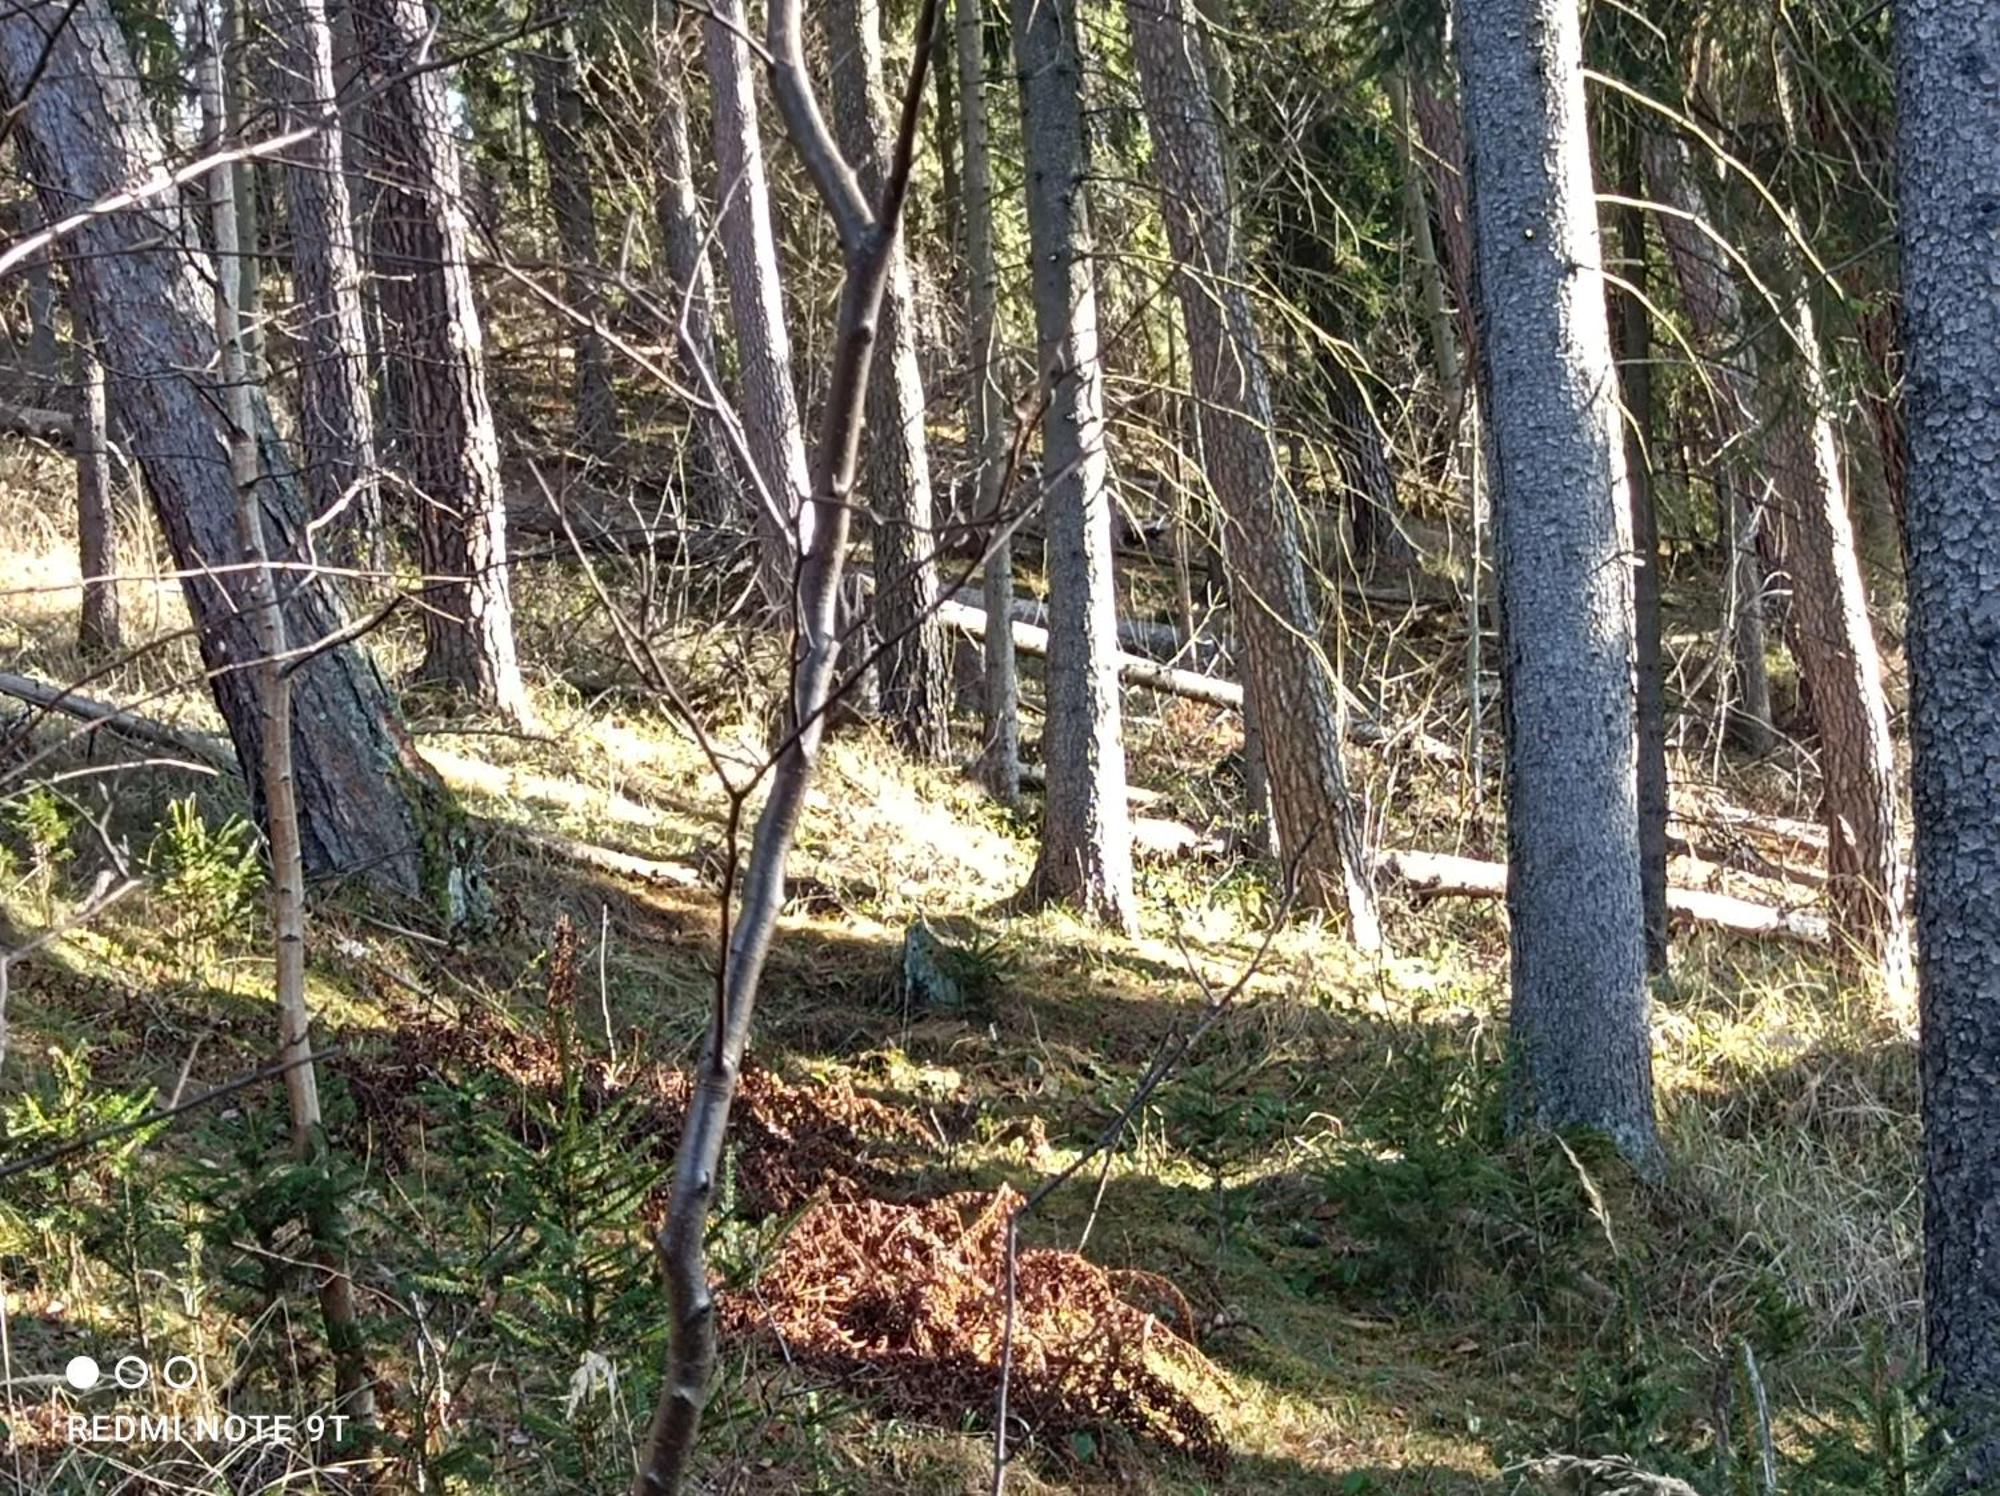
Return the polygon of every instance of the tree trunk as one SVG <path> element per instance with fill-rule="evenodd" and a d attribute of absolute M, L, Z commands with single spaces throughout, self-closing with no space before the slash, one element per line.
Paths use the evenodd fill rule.
<path fill-rule="evenodd" d="M 676 9 L 672 21 L 654 20 L 652 50 L 657 97 L 653 137 L 655 156 L 655 217 L 665 275 L 664 305 L 676 321 L 676 362 L 691 390 L 704 395 L 712 379 L 720 389 L 721 370 L 717 360 L 715 287 L 708 247 L 708 230 L 695 184 L 688 131 L 684 12 Z M 742 507 L 741 488 L 732 480 L 733 463 L 721 413 L 706 402 L 691 413 L 690 439 L 692 508 L 696 517 L 711 524 L 750 517 Z"/>
<path fill-rule="evenodd" d="M 950 755 L 950 677 L 944 630 L 934 616 L 938 593 L 937 542 L 910 270 L 900 233 L 891 247 L 890 276 L 879 318 L 880 357 L 873 359 L 867 399 L 867 440 L 860 499 L 870 520 L 876 577 L 874 627 L 885 645 L 880 662 L 880 707 L 897 742 L 922 759 L 940 760 Z M 824 6 L 835 104 L 831 120 L 838 145 L 870 198 L 880 193 L 894 131 L 878 100 L 883 69 L 878 0 L 832 0 Z"/>
<path fill-rule="evenodd" d="M 1042 469 L 1046 476 L 1047 558 L 1052 620 L 1043 748 L 1047 779 L 1040 855 L 1028 890 L 1033 898 L 1072 901 L 1091 917 L 1130 932 L 1137 929 L 1116 666 L 1116 616 L 1105 448 L 1103 376 L 1091 255 L 1081 88 L 1082 66 L 1075 0 L 1013 0 L 1012 35 L 1019 73 L 1038 360 L 1049 390 L 1042 420 Z"/>
<path fill-rule="evenodd" d="M 245 666 L 257 657 L 248 590 L 239 574 L 217 575 L 202 570 L 240 551 L 233 487 L 219 457 L 228 447 L 212 311 L 213 266 L 189 254 L 181 235 L 179 194 L 166 190 L 130 210 L 93 217 L 71 237 L 75 293 L 110 376 L 110 397 L 177 564 L 188 572 L 183 586 L 218 703 L 244 766 L 261 763 L 262 722 Z M 294 667 L 293 778 L 298 790 L 305 867 L 316 877 L 350 876 L 410 897 L 428 897 L 448 921 L 466 913 L 468 867 L 449 797 L 408 741 L 379 675 L 360 646 L 329 644 L 344 626 L 335 583 L 284 571 L 286 637 L 318 653 Z M 164 157 L 116 21 L 103 0 L 82 0 L 53 39 L 25 12 L 0 20 L 0 90 L 21 105 L 17 134 L 53 219 L 160 175 Z M 274 556 L 300 555 L 307 515 L 257 391 L 251 390 L 265 477 L 258 491 Z"/>
<path fill-rule="evenodd" d="M 956 264 L 963 245 L 962 235 L 964 192 L 960 156 L 963 140 L 957 97 L 959 81 L 953 67 L 955 28 L 949 13 L 932 41 L 936 115 L 934 141 L 937 154 L 941 188 L 941 225 L 948 264 Z"/>
<path fill-rule="evenodd" d="M 997 530 L 1005 523 L 1006 405 L 1001 393 L 1002 356 L 998 324 L 998 274 L 994 237 L 994 202 L 985 49 L 986 0 L 956 0 L 955 23 L 963 131 L 963 200 L 969 295 L 967 331 L 967 443 L 974 464 L 968 478 L 976 520 Z M 1012 807 L 1020 800 L 1020 742 L 1018 674 L 1011 630 L 994 630 L 984 639 L 981 779 L 1000 802 Z M 984 593 L 990 598 L 1012 598 L 1014 585 L 1011 536 L 992 541 L 984 572 Z"/>
<path fill-rule="evenodd" d="M 264 328 L 259 163 L 249 159 L 230 167 L 228 188 L 235 214 L 235 253 L 218 257 L 233 266 L 239 342 L 247 378 L 260 383 L 264 380 Z M 222 72 L 220 100 L 223 138 L 234 144 L 246 141 L 245 121 L 252 84 L 252 46 L 245 20 L 248 0 L 221 0 L 220 61 Z"/>
<path fill-rule="evenodd" d="M 256 413 L 244 344 L 243 308 L 225 277 L 213 306 L 220 361 L 230 483 L 234 493 L 242 575 L 257 653 L 246 672 L 262 720 L 261 759 L 252 780 L 262 800 L 270 862 L 270 895 L 279 1040 L 294 1148 L 300 1159 L 314 1160 L 323 1146 L 322 1119 L 306 995 L 306 911 L 299 813 L 292 756 L 292 693 L 284 664 L 290 652 L 256 490 L 260 479 Z M 336 1243 L 346 1239 L 333 1201 L 307 1207 L 323 1319 L 335 1366 L 336 1410 L 367 1430 L 375 1420 L 373 1385 L 357 1323 L 351 1279 Z M 231 175 L 217 174 L 210 204 L 218 263 L 234 260 L 241 217 L 233 199 Z M 225 74 L 218 48 L 202 51 L 198 80 L 205 110 L 223 94 Z"/>
<path fill-rule="evenodd" d="M 1625 486 L 1588 147 L 1578 15 L 1570 0 L 1460 0 L 1455 8 L 1469 163 L 1482 381 L 1492 424 L 1507 760 L 1511 1010 L 1515 1125 L 1599 1128 L 1640 1168 L 1657 1167 L 1636 803 L 1633 608 Z"/>
<path fill-rule="evenodd" d="M 1617 210 L 1622 264 L 1619 272 L 1629 287 L 1613 295 L 1613 335 L 1623 407 L 1623 433 L 1632 540 L 1635 621 L 1637 784 L 1641 883 L 1647 965 L 1653 974 L 1667 971 L 1669 960 L 1667 909 L 1667 828 L 1670 799 L 1666 752 L 1658 526 L 1652 467 L 1654 441 L 1650 317 L 1647 307 L 1647 247 L 1645 210 L 1627 205 Z M 1627 140 L 1621 165 L 1621 194 L 1636 200 L 1641 192 L 1636 137 Z"/>
<path fill-rule="evenodd" d="M 745 476 L 756 498 L 763 583 L 771 607 L 789 614 L 796 557 L 809 547 L 814 516 L 807 501 L 810 483 L 782 299 L 782 282 L 771 218 L 743 0 L 719 0 L 703 23 L 705 59 L 713 90 L 713 138 L 721 207 L 719 237 L 738 354 L 739 401 L 749 453 L 758 471 Z"/>
<path fill-rule="evenodd" d="M 288 153 L 285 185 L 294 283 L 302 329 L 299 429 L 308 499 L 316 517 L 341 516 L 325 531 L 336 561 L 386 570 L 387 552 L 376 460 L 361 269 L 348 186 L 345 132 L 337 126 L 318 130 Z M 337 96 L 332 33 L 324 0 L 277 0 L 276 27 L 284 49 L 279 129 L 295 129 L 333 109 Z"/>
<path fill-rule="evenodd" d="M 549 0 L 542 0 L 537 12 L 542 27 L 529 49 L 536 127 L 547 169 L 548 203 L 563 264 L 564 300 L 575 317 L 564 317 L 573 355 L 574 438 L 580 452 L 601 460 L 612 454 L 617 438 L 618 417 L 609 348 L 599 327 L 604 316 L 595 214 L 594 172 L 584 130 L 579 64 L 567 8 Z"/>
<path fill-rule="evenodd" d="M 1276 853 L 1296 862 L 1301 891 L 1310 901 L 1346 910 L 1354 942 L 1364 951 L 1379 948 L 1380 934 L 1367 862 L 1341 759 L 1337 700 L 1326 679 L 1331 666 L 1319 645 L 1303 563 L 1296 507 L 1280 476 L 1267 374 L 1247 292 L 1248 277 L 1233 225 L 1221 139 L 1188 0 L 1127 0 L 1126 10 L 1160 182 L 1163 213 L 1176 263 L 1207 471 L 1221 510 L 1234 616 L 1244 637 L 1248 720 L 1259 728 Z"/>
<path fill-rule="evenodd" d="M 80 392 L 79 413 L 74 430 L 78 493 L 79 564 L 83 582 L 79 627 L 79 650 L 87 658 L 108 658 L 123 649 L 117 576 L 118 553 L 104 366 L 85 327 L 85 318 L 72 312 L 76 375 Z"/>
<path fill-rule="evenodd" d="M 434 29 L 424 0 L 354 0 L 357 39 L 377 92 L 374 147 L 384 174 L 375 223 L 376 267 L 385 277 L 385 319 L 393 333 L 385 351 L 406 392 L 408 429 L 399 434 L 416 505 L 424 583 L 422 595 L 426 651 L 421 673 L 518 722 L 530 714 L 515 652 L 499 451 L 486 386 L 482 331 L 474 299 L 457 139 L 444 74 L 427 65 Z"/>
<path fill-rule="evenodd" d="M 2000 60 L 2000 13 L 1984 0 L 1902 1 L 1895 6 L 1898 190 L 1906 385 L 1911 698 L 1924 1173 L 1924 1293 L 1928 1356 L 1951 1447 L 1951 1489 L 1986 1490 L 2000 1477 L 2000 1432 L 1991 1416 L 2000 1390 L 2000 1255 L 1996 1255 L 1995 1211 L 2000 1192 L 2000 886 L 1993 873 L 2000 856 L 2000 699 L 1994 695 L 1994 600 L 2000 592 L 2000 454 L 2000 320 L 1994 233 L 2000 205 L 2000 97 L 1991 84 Z"/>
<path fill-rule="evenodd" d="M 1707 206 L 1680 142 L 1672 136 L 1649 132 L 1641 148 L 1647 187 L 1670 210 L 1659 215 L 1660 226 L 1694 337 L 1695 349 L 1711 364 L 1712 398 L 1703 403 L 1711 425 L 1714 481 L 1730 538 L 1729 572 L 1726 577 L 1726 607 L 1735 678 L 1728 716 L 1732 737 L 1749 752 L 1769 753 L 1773 740 L 1763 609 L 1765 578 L 1759 556 L 1759 536 L 1766 526 L 1768 479 L 1757 472 L 1748 451 L 1759 401 L 1754 350 L 1738 346 L 1742 331 L 1741 302 L 1734 275 L 1721 246 L 1707 228 Z"/>

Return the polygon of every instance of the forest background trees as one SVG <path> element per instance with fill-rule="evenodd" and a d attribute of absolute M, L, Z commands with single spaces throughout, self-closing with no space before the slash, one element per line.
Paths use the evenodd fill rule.
<path fill-rule="evenodd" d="M 1921 987 L 1933 1407 L 1988 1469 L 1969 1411 L 2000 1388 L 2000 1297 L 1976 1263 L 1989 1156 L 1988 744 L 1981 704 L 1991 397 L 1990 278 L 1991 92 L 1965 82 L 2000 44 L 1979 7 L 1672 0 L 1640 11 L 1548 0 L 1359 5 L 1293 0 L 1058 0 L 620 5 L 53 0 L 0 18 L 10 248 L 0 249 L 0 451 L 69 468 L 19 485 L 23 537 L 59 528 L 62 576 L 60 629 L 6 620 L 4 804 L 42 905 L 20 959 L 170 877 L 133 852 L 161 775 L 233 774 L 263 847 L 289 1172 L 318 1182 L 270 1209 L 303 1227 L 340 1409 L 392 1442 L 395 1364 L 350 1243 L 379 1229 L 352 1117 L 412 1081 L 348 1092 L 313 1037 L 363 928 L 439 963 L 401 989 L 473 983 L 542 913 L 518 859 L 693 902 L 631 943 L 692 950 L 696 975 L 634 977 L 630 1033 L 614 1021 L 612 900 L 597 905 L 602 1064 L 575 1031 L 575 928 L 545 945 L 559 1109 L 513 1135 L 573 1163 L 589 1134 L 645 1179 L 606 1240 L 655 1235 L 668 1289 L 636 1364 L 658 1416 L 577 1458 L 657 1491 L 688 1482 L 722 1337 L 741 1334 L 737 1106 L 770 1121 L 751 1017 L 761 992 L 806 989 L 835 964 L 799 921 L 855 920 L 890 951 L 899 1025 L 972 1024 L 1025 938 L 1063 983 L 1125 959 L 1199 992 L 1071 1150 L 978 1217 L 1008 1286 L 1005 1322 L 965 1352 L 998 1410 L 994 1484 L 1007 1478 L 1010 1377 L 1048 1419 L 1023 1243 L 1072 1171 L 1144 1148 L 1156 1089 L 1203 1058 L 1277 959 L 1397 1014 L 1354 1044 L 1402 1080 L 1448 1049 L 1464 1072 L 1419 1109 L 1530 1179 L 1547 1131 L 1609 1140 L 1562 1156 L 1601 1215 L 1600 1170 L 1656 1203 L 1688 1177 L 1689 1039 L 1753 984 L 1818 994 L 1900 1057 Z M 1767 1023 L 1788 1075 L 1848 1064 L 1821 1009 Z M 1459 991 L 1461 959 L 1493 984 L 1495 1024 L 1440 1038 L 1420 992 Z M 58 915 L 55 825 L 95 827 L 99 880 Z M 971 895 L 889 869 L 914 857 L 978 883 L 951 845 L 974 837 L 1005 885 Z M 673 1100 L 621 1132 L 596 1122 L 643 1075 Z M 1751 1333 L 1730 1319 L 1715 1342 L 1764 1400 Z M 605 1305 L 583 1293 L 577 1425 Z M 116 737 L 169 760 L 103 767 L 90 754 Z M 667 739 L 689 773 L 662 792 Z"/>

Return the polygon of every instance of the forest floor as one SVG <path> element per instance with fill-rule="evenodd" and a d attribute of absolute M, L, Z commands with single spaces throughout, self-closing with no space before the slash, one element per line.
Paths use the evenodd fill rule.
<path fill-rule="evenodd" d="M 1808 948 L 1685 931 L 1657 994 L 1655 1067 L 1668 1177 L 1638 1181 L 1588 1140 L 1508 1142 L 1501 1123 L 1505 923 L 1490 901 L 1391 902 L 1392 956 L 1365 963 L 1309 916 L 1265 934 L 1282 897 L 1268 868 L 1219 855 L 1143 863 L 1144 935 L 1131 941 L 1007 904 L 1032 862 L 1032 825 L 997 808 L 953 769 L 914 767 L 866 728 L 832 740 L 802 828 L 711 1250 L 725 1288 L 723 1364 L 705 1435 L 713 1491 L 961 1492 L 987 1489 L 1000 1313 L 997 1213 L 1090 1149 L 1177 1038 L 1208 1026 L 1115 1142 L 1024 1219 L 1010 1489 L 1353 1493 L 1646 1489 L 1634 1472 L 1676 1476 L 1707 1492 L 1763 1489 L 1764 1439 L 1784 1490 L 1889 1490 L 1908 1457 L 1919 1251 L 1914 1056 L 1907 1032 Z M 71 1440 L 72 1412 L 313 1412 L 329 1378 L 296 1223 L 307 1195 L 331 1189 L 342 1206 L 383 1399 L 390 1489 L 538 1493 L 622 1490 L 664 1346 L 664 1309 L 648 1244 L 712 987 L 723 798 L 693 737 L 635 691 L 607 688 L 616 645 L 529 577 L 522 656 L 538 663 L 539 734 L 511 736 L 410 705 L 421 746 L 464 797 L 485 845 L 493 925 L 457 941 L 350 889 L 319 892 L 310 973 L 335 1171 L 290 1166 L 276 1081 L 0 1181 L 7 1400 L 0 1491 L 345 1489 L 359 1477 L 310 1441 L 185 1447 Z M 106 859 L 91 818 L 148 873 L 146 887 L 12 970 L 0 1096 L 0 1166 L 267 1065 L 275 1021 L 241 786 L 159 763 L 0 798 L 0 938 L 15 946 L 73 910 Z M 19 502 L 1 516 L 0 663 L 53 681 L 73 679 L 74 553 L 63 527 Z M 1239 736 L 1223 712 L 1135 697 L 1128 737 L 1149 810 L 1209 827 Z M 1427 767 L 1355 750 L 1387 838 L 1492 856 L 1498 832 Z M 685 628 L 668 655 L 725 751 L 756 761 L 756 655 L 730 630 Z M 189 728 L 214 728 L 183 641 L 112 671 L 88 688 Z M 192 1358 L 193 1388 L 73 1394 L 53 1376 L 74 1354 Z M 922 921 L 962 988 L 956 1007 L 913 1007 L 899 978 L 907 931 Z M 1803 782 L 1781 768 L 1728 780 L 1731 803 L 1796 815 Z M 181 616 L 173 589 L 129 586 L 128 628 L 158 637 Z M 646 882 L 579 863 L 575 843 L 615 849 L 675 870 Z M 103 741 L 50 759 L 73 769 L 160 757 Z"/>

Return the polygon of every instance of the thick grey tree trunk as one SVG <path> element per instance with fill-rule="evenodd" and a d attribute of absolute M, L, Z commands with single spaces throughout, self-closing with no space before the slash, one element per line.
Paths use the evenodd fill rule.
<path fill-rule="evenodd" d="M 883 641 L 879 688 L 879 706 L 897 742 L 921 758 L 940 761 L 951 752 L 949 655 L 942 626 L 935 616 L 938 588 L 936 527 L 910 266 L 900 233 L 891 249 L 890 269 L 877 330 L 880 347 L 871 367 L 860 501 L 869 518 L 875 566 L 875 629 Z M 840 149 L 871 199 L 880 192 L 895 131 L 880 98 L 883 64 L 878 0 L 827 0 L 823 7 L 831 60 L 832 128 Z"/>
<path fill-rule="evenodd" d="M 1898 188 L 1906 378 L 1911 699 L 1924 1172 L 1924 1299 L 1929 1361 L 1964 1464 L 1958 1490 L 1987 1490 L 2000 1478 L 2000 1220 L 2000 821 L 2000 697 L 1995 694 L 1996 600 L 2000 595 L 2000 430 L 1993 419 L 2000 400 L 2000 121 L 2000 13 L 1986 0 L 1903 0 L 1895 7 Z"/>
<path fill-rule="evenodd" d="M 963 132 L 963 198 L 969 304 L 967 326 L 967 445 L 974 463 L 968 476 L 972 514 L 979 526 L 1001 527 L 1007 441 L 1006 404 L 1000 384 L 1003 367 L 998 318 L 999 285 L 994 235 L 994 197 L 985 47 L 986 0 L 956 0 L 955 23 Z M 1020 799 L 1020 740 L 1018 672 L 1011 629 L 994 629 L 984 638 L 981 779 L 1000 802 L 1012 806 Z M 1013 549 L 1011 537 L 991 542 L 983 579 L 985 596 L 1004 599 L 1013 596 Z"/>
<path fill-rule="evenodd" d="M 595 174 L 585 133 L 579 62 L 567 7 L 554 0 L 541 0 L 537 13 L 543 27 L 528 47 L 536 127 L 546 164 L 549 209 L 563 263 L 564 300 L 575 318 L 564 317 L 573 357 L 573 429 L 581 453 L 602 459 L 611 455 L 617 439 L 618 414 L 609 347 L 600 329 L 604 314 L 595 212 Z"/>
<path fill-rule="evenodd" d="M 1043 744 L 1046 786 L 1041 848 L 1029 891 L 1034 898 L 1070 901 L 1094 918 L 1129 931 L 1137 929 L 1116 654 L 1116 616 L 1104 423 L 1103 371 L 1091 259 L 1080 53 L 1075 0 L 1013 0 L 1012 31 L 1020 82 L 1032 276 L 1040 368 L 1050 387 L 1041 423 L 1051 621 Z"/>
<path fill-rule="evenodd" d="M 743 0 L 719 0 L 703 23 L 705 60 L 713 91 L 713 143 L 721 208 L 718 233 L 738 354 L 738 401 L 749 452 L 759 471 L 747 476 L 757 514 L 761 571 L 767 599 L 775 609 L 790 611 L 796 558 L 809 547 L 814 515 L 807 501 L 810 482 L 790 350 L 757 111 L 754 71 L 745 38 L 747 23 Z"/>
<path fill-rule="evenodd" d="M 422 599 L 426 648 L 421 673 L 516 721 L 530 715 L 514 644 L 504 500 L 497 440 L 486 385 L 482 330 L 474 296 L 458 143 L 444 75 L 428 64 L 435 31 L 425 0 L 353 0 L 357 39 L 377 93 L 371 124 L 373 154 L 383 177 L 373 229 L 388 337 L 384 356 L 398 371 L 408 429 L 396 434 L 415 497 L 424 581 Z"/>
<path fill-rule="evenodd" d="M 215 696 L 249 777 L 261 761 L 261 718 L 247 670 L 258 654 L 243 575 L 206 575 L 201 569 L 241 553 L 212 307 L 213 267 L 185 247 L 178 194 L 167 190 L 137 208 L 93 218 L 68 241 L 77 305 L 109 371 L 112 403 L 177 565 L 190 572 L 183 585 Z M 287 633 L 294 649 L 319 651 L 293 669 L 293 774 L 299 799 L 305 866 L 317 877 L 349 876 L 408 896 L 428 898 L 448 918 L 463 914 L 467 892 L 465 851 L 448 794 L 408 741 L 380 675 L 358 644 L 328 645 L 345 625 L 337 586 L 287 569 L 280 573 Z M 119 27 L 104 0 L 81 0 L 52 40 L 30 11 L 0 18 L 0 89 L 10 105 L 23 99 L 17 135 L 52 217 L 67 214 L 160 175 L 164 158 Z M 266 455 L 259 497 L 274 557 L 300 556 L 307 513 L 261 399 L 253 390 L 258 443 Z"/>
<path fill-rule="evenodd" d="M 690 389 L 705 395 L 709 379 L 720 381 L 716 339 L 716 293 L 708 243 L 708 227 L 696 186 L 689 139 L 687 101 L 686 13 L 675 8 L 671 19 L 656 17 L 652 24 L 653 81 L 656 91 L 654 129 L 654 210 L 665 284 L 661 287 L 664 307 L 676 320 L 675 361 Z M 704 403 L 691 414 L 688 472 L 692 514 L 708 524 L 748 520 L 720 412 Z"/>
<path fill-rule="evenodd" d="M 1296 861 L 1303 898 L 1346 911 L 1355 944 L 1366 951 L 1380 947 L 1380 933 L 1367 860 L 1341 760 L 1341 732 L 1330 663 L 1319 643 L 1302 557 L 1296 502 L 1281 478 L 1266 367 L 1247 291 L 1248 276 L 1233 222 L 1221 133 L 1189 0 L 1126 0 L 1168 237 L 1176 262 L 1208 478 L 1219 502 L 1232 605 L 1245 646 L 1246 701 L 1260 732 L 1275 851 Z"/>
<path fill-rule="evenodd" d="M 1589 154 L 1578 16 L 1572 0 L 1460 0 L 1455 8 L 1469 168 L 1482 379 L 1492 424 L 1506 734 L 1512 1041 L 1517 1125 L 1600 1128 L 1640 1167 L 1657 1165 L 1636 805 L 1633 610 L 1625 481 Z"/>
<path fill-rule="evenodd" d="M 339 127 L 319 129 L 287 154 L 285 184 L 294 283 L 302 329 L 299 433 L 308 496 L 316 516 L 341 515 L 325 530 L 335 559 L 380 570 L 386 565 L 386 543 L 376 461 L 361 264 L 348 185 L 345 132 Z M 279 129 L 295 129 L 323 115 L 337 99 L 333 37 L 324 0 L 273 0 L 273 23 L 284 50 Z"/>
<path fill-rule="evenodd" d="M 79 561 L 83 584 L 78 637 L 80 650 L 88 659 L 113 656 L 123 648 L 117 575 L 118 553 L 105 372 L 93 340 L 85 331 L 85 318 L 72 312 L 74 361 L 80 394 L 74 441 L 77 470 Z"/>

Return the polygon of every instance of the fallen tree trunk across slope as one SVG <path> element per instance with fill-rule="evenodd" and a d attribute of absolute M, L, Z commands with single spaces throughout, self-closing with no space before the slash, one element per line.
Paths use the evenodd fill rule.
<path fill-rule="evenodd" d="M 1668 911 L 1694 923 L 1709 925 L 1746 935 L 1769 936 L 1822 945 L 1829 943 L 1828 924 L 1822 915 L 1800 910 L 1785 909 L 1704 891 L 1668 888 Z M 1503 863 L 1425 851 L 1391 850 L 1379 856 L 1377 869 L 1389 879 L 1417 892 L 1436 895 L 1505 897 L 1508 871 Z"/>
<path fill-rule="evenodd" d="M 227 744 L 218 738 L 181 729 L 28 677 L 0 673 L 0 693 L 117 733 L 147 745 L 176 750 L 235 772 L 236 766 Z M 1824 946 L 1830 940 L 1825 918 L 1813 912 L 1775 907 L 1725 895 L 1686 889 L 1669 889 L 1669 911 L 1690 922 L 1748 936 L 1771 937 Z M 1419 893 L 1440 896 L 1503 897 L 1507 888 L 1505 864 L 1413 849 L 1382 852 L 1375 864 L 1378 875 Z M 531 828 L 510 825 L 505 829 L 548 854 L 600 871 L 653 884 L 686 887 L 698 881 L 694 871 Z M 1167 820 L 1148 822 L 1156 853 L 1167 856 L 1209 850 L 1213 844 L 1192 830 Z"/>

